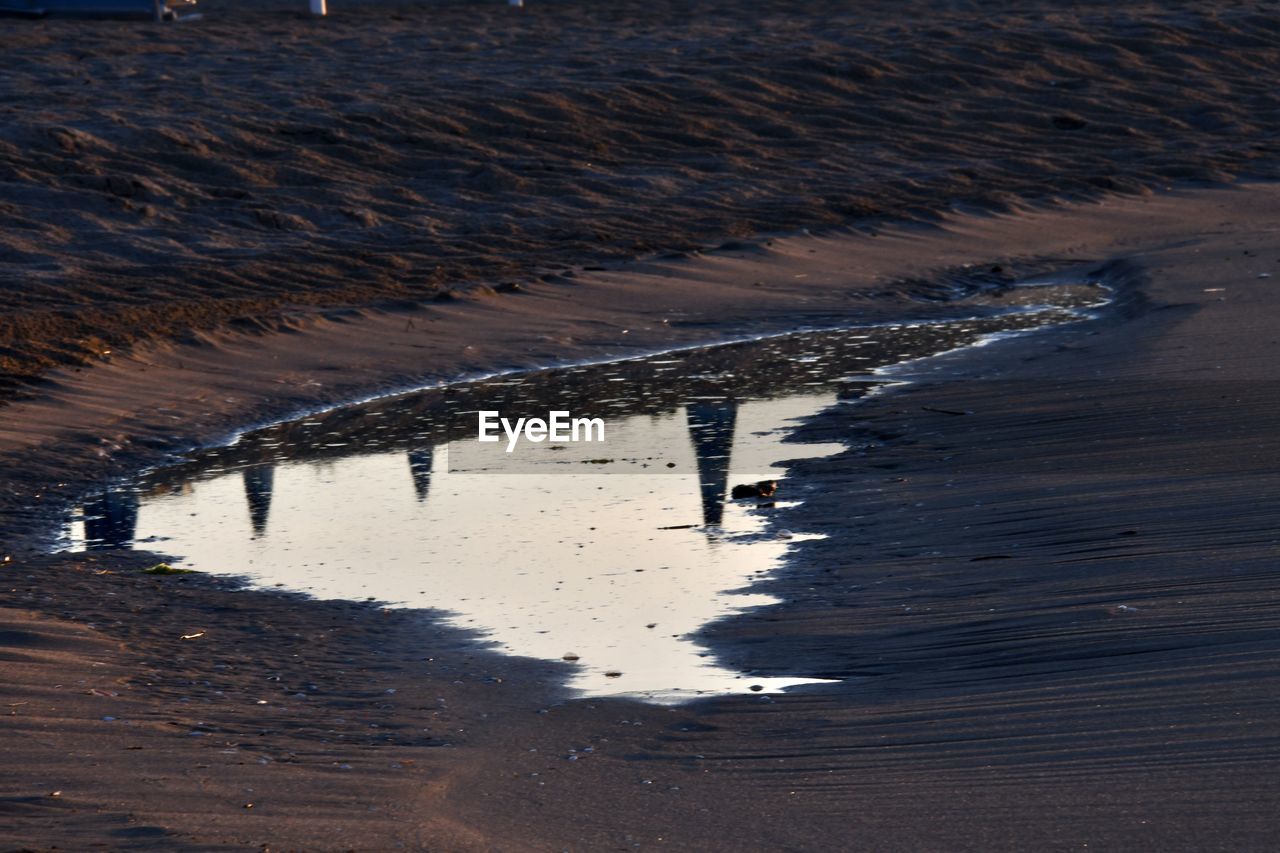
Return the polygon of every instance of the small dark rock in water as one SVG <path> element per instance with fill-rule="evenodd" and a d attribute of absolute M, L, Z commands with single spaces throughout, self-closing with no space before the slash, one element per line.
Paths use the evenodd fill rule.
<path fill-rule="evenodd" d="M 749 687 L 749 689 L 754 692 L 759 692 L 763 690 L 763 686 L 758 684 L 754 684 Z"/>
<path fill-rule="evenodd" d="M 756 498 L 765 498 L 772 497 L 777 491 L 777 481 L 762 481 L 754 484 L 743 484 L 734 486 L 731 492 L 731 496 L 733 500 Z"/>

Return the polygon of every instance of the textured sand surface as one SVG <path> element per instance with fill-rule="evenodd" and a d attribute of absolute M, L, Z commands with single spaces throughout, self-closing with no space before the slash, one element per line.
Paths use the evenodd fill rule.
<path fill-rule="evenodd" d="M 460 280 L 500 283 L 579 263 L 694 247 L 738 236 L 887 216 L 927 219 L 955 205 L 1000 210 L 1013 201 L 1143 189 L 1180 181 L 1274 175 L 1280 104 L 1280 27 L 1271 4 L 1139 3 L 1010 4 L 673 0 L 532 2 L 518 13 L 497 2 L 334 6 L 329 20 L 308 19 L 292 3 L 263 7 L 212 0 L 204 22 L 167 28 L 112 22 L 0 22 L 0 367 L 9 386 L 52 365 L 86 361 L 135 341 L 233 321 L 249 328 L 278 326 L 284 308 L 423 299 Z"/>
<path fill-rule="evenodd" d="M 11 609 L 2 614 L 4 764 L 0 768 L 0 836 L 9 846 L 342 849 L 592 849 L 659 845 L 681 849 L 920 849 L 1133 848 L 1265 849 L 1273 838 L 1277 740 L 1274 584 L 1277 408 L 1272 369 L 1280 352 L 1271 324 L 1280 296 L 1265 274 L 1280 268 L 1280 191 L 1256 188 L 1140 199 L 1008 217 L 954 217 L 942 228 L 790 241 L 749 260 L 709 256 L 685 263 L 685 276 L 722 294 L 724 268 L 783 282 L 809 268 L 811 298 L 843 294 L 861 276 L 1043 251 L 1077 267 L 1104 268 L 1124 298 L 1106 318 L 961 355 L 915 388 L 819 416 L 807 436 L 854 441 L 853 453 L 797 465 L 784 488 L 806 500 L 778 524 L 828 533 L 767 586 L 788 603 L 714 626 L 707 635 L 725 661 L 761 672 L 806 670 L 844 683 L 765 701 L 750 696 L 670 709 L 618 701 L 562 702 L 551 669 L 488 656 L 461 637 L 409 612 L 240 592 L 213 578 L 144 576 L 145 555 L 40 556 L 21 552 L 1 569 Z M 205 359 L 184 389 L 171 370 L 140 381 L 136 358 L 59 378 L 48 400 L 15 403 L 6 412 L 30 422 L 7 433 L 27 449 L 6 455 L 6 492 L 113 464 L 59 451 L 91 443 L 105 417 L 134 442 L 114 452 L 133 465 L 157 456 L 164 443 L 143 410 L 108 405 L 111 387 L 173 398 L 215 391 L 215 417 L 270 411 L 272 369 L 234 370 L 243 344 L 165 351 Z M 484 359 L 521 359 L 530 328 L 590 328 L 590 303 L 607 304 L 614 323 L 653 316 L 645 265 L 580 286 L 577 318 L 559 317 L 535 290 L 507 303 L 460 303 L 434 325 L 484 331 Z M 259 341 L 285 374 L 315 350 L 340 354 L 349 328 L 382 321 L 376 316 Z M 429 350 L 440 365 L 467 357 L 445 331 Z M 38 426 L 60 410 L 68 423 L 56 445 L 40 442 Z M 651 342 L 685 329 L 648 328 Z M 376 371 L 350 367 L 353 381 Z"/>
<path fill-rule="evenodd" d="M 309 19 L 294 0 L 206 0 L 204 22 L 169 27 L 113 22 L 0 20 L 0 812 L 3 849 L 926 849 L 1269 849 L 1277 835 L 1276 472 L 1280 195 L 1274 185 L 1189 189 L 1278 173 L 1280 16 L 1274 3 L 1046 3 L 537 0 L 518 13 L 499 2 L 333 3 L 330 19 Z M 706 638 L 730 665 L 842 679 L 836 687 L 659 709 L 621 701 L 564 702 L 552 668 L 496 657 L 425 615 L 242 591 L 210 577 L 143 575 L 149 554 L 48 555 L 39 549 L 77 492 L 243 426 L 364 395 L 481 372 L 627 354 L 806 324 L 938 316 L 965 309 L 964 268 L 1105 270 L 1123 297 L 1104 319 L 955 357 L 938 379 L 815 418 L 805 435 L 852 442 L 850 454 L 798 464 L 784 488 L 806 499 L 780 524 L 827 533 L 765 587 L 787 603 L 710 627 Z"/>

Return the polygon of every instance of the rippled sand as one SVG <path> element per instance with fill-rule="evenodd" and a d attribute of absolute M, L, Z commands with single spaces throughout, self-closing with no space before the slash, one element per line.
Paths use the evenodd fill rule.
<path fill-rule="evenodd" d="M 248 327 L 270 326 L 281 306 L 359 304 L 387 298 L 422 299 L 460 280 L 507 281 L 565 264 L 694 247 L 734 236 L 892 216 L 924 219 L 955 204 L 1000 210 L 1017 199 L 1041 199 L 1273 173 L 1280 105 L 1280 25 L 1260 7 L 1180 2 L 1129 5 L 1023 2 L 994 9 L 942 2 L 551 2 L 532 0 L 522 12 L 500 3 L 334 4 L 330 19 L 310 19 L 299 3 L 256 4 L 210 1 L 202 22 L 166 27 L 120 22 L 0 22 L 0 367 L 10 379 L 138 339 L 236 320 Z"/>

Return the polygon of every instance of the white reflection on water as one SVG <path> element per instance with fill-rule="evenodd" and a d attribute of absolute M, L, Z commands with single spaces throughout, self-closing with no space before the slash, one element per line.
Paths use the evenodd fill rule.
<path fill-rule="evenodd" d="M 769 691 L 814 679 L 756 678 L 722 668 L 687 636 L 720 617 L 775 600 L 763 595 L 729 594 L 776 567 L 791 542 L 765 534 L 765 512 L 752 502 L 729 502 L 718 527 L 706 527 L 695 456 L 684 408 L 670 414 L 629 416 L 609 423 L 611 453 L 660 451 L 679 473 L 623 475 L 612 473 L 537 475 L 450 472 L 440 445 L 429 463 L 418 457 L 416 476 L 405 453 L 375 453 L 324 461 L 275 464 L 265 498 L 259 470 L 246 469 L 187 484 L 183 489 L 141 499 L 134 540 L 161 539 L 155 548 L 182 556 L 183 566 L 213 573 L 246 574 L 260 587 L 278 585 L 322 598 L 377 599 L 399 606 L 441 608 L 455 625 L 480 631 L 506 653 L 558 661 L 570 653 L 579 660 L 565 663 L 568 687 L 585 695 L 642 694 L 658 702 L 760 686 Z M 780 475 L 776 462 L 837 452 L 839 445 L 782 445 L 790 420 L 816 412 L 836 399 L 831 393 L 741 403 L 738 408 L 726 483 L 751 482 Z M 257 481 L 246 511 L 246 474 Z"/>
<path fill-rule="evenodd" d="M 563 662 L 567 685 L 581 695 L 636 695 L 667 703 L 712 693 L 777 690 L 816 679 L 755 677 L 723 668 L 693 638 L 707 623 L 774 599 L 738 592 L 780 565 L 788 547 L 804 535 L 778 538 L 766 521 L 773 507 L 725 500 L 732 485 L 779 477 L 785 460 L 838 453 L 840 446 L 782 444 L 795 421 L 879 384 L 864 377 L 887 365 L 981 342 L 989 335 L 1077 319 L 1100 300 L 1096 287 L 1070 286 L 1054 291 L 1059 309 L 1038 308 L 1048 289 L 1031 294 L 1033 305 L 986 318 L 918 325 L 815 332 L 593 367 L 582 366 L 484 382 L 342 410 L 248 434 L 242 442 L 140 478 L 138 485 L 91 496 L 71 530 L 72 548 L 154 547 L 203 572 L 248 576 L 259 588 L 278 586 L 323 598 L 374 599 L 394 606 L 443 610 L 447 622 L 476 631 L 504 653 Z M 472 418 L 463 429 L 440 413 L 501 407 L 494 398 L 533 416 L 560 407 L 607 419 L 607 464 L 595 464 L 599 445 L 529 447 L 512 466 L 495 445 L 477 446 Z"/>

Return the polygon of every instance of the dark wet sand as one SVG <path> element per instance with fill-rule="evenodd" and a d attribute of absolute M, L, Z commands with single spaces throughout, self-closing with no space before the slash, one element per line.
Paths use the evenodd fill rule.
<path fill-rule="evenodd" d="M 1280 191 L 1261 185 L 993 217 L 955 217 L 941 227 L 794 239 L 743 257 L 706 257 L 679 265 L 684 279 L 662 278 L 648 265 L 583 281 L 577 316 L 547 318 L 537 292 L 462 304 L 437 322 L 442 329 L 484 329 L 493 361 L 523 359 L 522 338 L 535 320 L 583 345 L 598 301 L 615 323 L 652 316 L 652 296 L 673 281 L 704 281 L 714 295 L 747 270 L 766 281 L 811 275 L 808 292 L 824 312 L 863 282 L 1009 256 L 1057 258 L 1064 267 L 1102 269 L 1121 290 L 1117 309 L 1098 321 L 953 356 L 936 381 L 820 416 L 804 430 L 811 439 L 845 438 L 859 446 L 842 457 L 799 463 L 783 487 L 806 500 L 778 524 L 831 535 L 800 548 L 793 568 L 764 586 L 788 603 L 714 626 L 707 635 L 725 660 L 749 669 L 843 678 L 840 686 L 663 709 L 619 701 L 564 702 L 554 695 L 554 667 L 491 657 L 410 612 L 231 591 L 227 583 L 197 576 L 149 577 L 130 554 L 46 558 L 22 552 L 2 570 L 11 590 L 5 615 L 3 838 L 10 846 L 270 847 L 314 849 L 588 849 L 664 845 L 681 849 L 1022 849 L 1033 847 L 1265 849 L 1273 838 L 1277 767 L 1275 533 L 1277 402 L 1271 375 L 1280 347 L 1270 321 L 1280 303 Z M 77 476 L 75 468 L 139 465 L 166 446 L 145 415 L 158 401 L 205 394 L 215 435 L 219 424 L 279 411 L 274 376 L 319 375 L 306 360 L 405 320 L 373 314 L 254 344 L 275 364 L 256 373 L 234 370 L 247 345 L 236 338 L 120 359 L 87 374 L 63 374 L 46 400 L 14 404 L 3 441 L 9 491 Z M 757 327 L 778 309 L 743 296 L 717 333 Z M 392 334 L 363 353 L 385 371 L 409 370 Z M 367 384 L 375 369 L 353 362 L 326 393 Z M 112 460 L 94 463 L 104 422 L 120 432 Z M 438 365 L 465 366 L 448 331 L 440 333 Z M 691 333 L 634 323 L 649 345 Z M 102 395 L 137 390 L 133 406 L 105 408 Z M 15 532 L 49 515 L 8 514 Z M 59 413 L 76 415 L 60 432 L 49 427 Z M 564 756 L 588 745 L 595 752 L 571 763 Z M 715 299 L 686 315 L 710 318 Z M 170 362 L 203 357 L 194 371 Z"/>
<path fill-rule="evenodd" d="M 326 22 L 300 15 L 298 2 L 209 0 L 199 26 L 0 21 L 0 554 L 0 811 L 0 848 L 67 849 L 781 849 L 1274 848 L 1279 759 L 1275 560 L 1280 191 L 1225 181 L 1276 177 L 1280 26 L 1272 4 L 1005 4 L 679 0 L 531 0 L 522 14 L 496 3 L 337 4 Z M 89 487 L 253 423 L 431 381 L 842 321 L 934 316 L 964 306 L 938 301 L 962 265 L 1106 270 L 1124 297 L 1108 319 L 959 356 L 946 366 L 950 378 L 818 417 L 805 434 L 855 442 L 847 456 L 799 464 L 783 488 L 807 500 L 778 524 L 829 533 L 766 587 L 788 603 L 707 630 L 723 659 L 748 669 L 843 678 L 836 687 L 663 710 L 620 701 L 565 702 L 556 692 L 556 667 L 494 657 L 418 614 L 241 591 L 208 577 L 141 575 L 147 554 L 44 555 L 65 504 Z"/>

